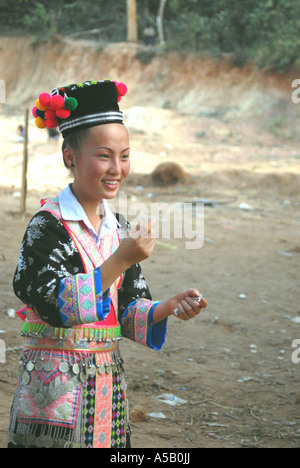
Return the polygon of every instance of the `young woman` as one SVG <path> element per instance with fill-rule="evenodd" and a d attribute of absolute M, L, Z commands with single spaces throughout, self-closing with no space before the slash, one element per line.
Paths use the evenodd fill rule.
<path fill-rule="evenodd" d="M 130 151 L 129 138 L 117 103 L 126 92 L 125 85 L 107 80 L 96 82 L 88 82 L 55 89 L 50 94 L 42 93 L 33 111 L 37 124 L 40 128 L 58 125 L 64 138 L 63 149 L 64 164 L 72 171 L 74 181 L 55 198 L 42 200 L 41 207 L 29 224 L 21 246 L 19 261 L 14 278 L 14 291 L 26 306 L 18 314 L 25 321 L 21 333 L 24 337 L 24 348 L 20 360 L 20 373 L 11 412 L 8 434 L 8 447 L 89 448 L 130 447 L 130 435 L 122 357 L 119 350 L 119 341 L 125 337 L 157 350 L 162 348 L 165 338 L 168 317 L 175 314 L 179 319 L 187 320 L 196 316 L 207 303 L 198 290 L 189 289 L 165 301 L 153 301 L 139 263 L 151 255 L 155 244 L 152 221 L 131 231 L 125 219 L 112 213 L 106 201 L 114 198 L 130 170 Z"/>

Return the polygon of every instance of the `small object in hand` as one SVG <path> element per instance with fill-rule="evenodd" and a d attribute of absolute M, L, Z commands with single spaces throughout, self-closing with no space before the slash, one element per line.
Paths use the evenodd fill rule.
<path fill-rule="evenodd" d="M 196 300 L 199 304 L 200 303 L 203 296 L 202 294 L 198 294 L 200 295 L 196 297 L 194 296 L 191 297 Z M 179 312 L 178 308 L 175 308 L 173 312 L 174 315 L 178 317 L 180 314 L 180 310 Z"/>
<path fill-rule="evenodd" d="M 193 300 L 194 299 L 199 303 L 200 303 L 203 296 L 200 292 L 200 295 L 198 297 L 192 296 Z"/>

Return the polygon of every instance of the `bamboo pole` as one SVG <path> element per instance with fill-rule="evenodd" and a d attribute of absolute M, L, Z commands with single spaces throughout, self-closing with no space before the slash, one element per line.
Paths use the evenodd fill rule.
<path fill-rule="evenodd" d="M 27 107 L 25 110 L 25 119 L 24 134 L 23 155 L 22 174 L 22 178 L 21 197 L 20 212 L 21 216 L 25 217 L 26 207 L 27 183 L 27 176 L 28 154 L 28 120 L 29 110 Z"/>

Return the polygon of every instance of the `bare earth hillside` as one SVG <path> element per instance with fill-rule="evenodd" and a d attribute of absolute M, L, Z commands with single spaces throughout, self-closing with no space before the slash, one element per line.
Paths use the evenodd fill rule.
<path fill-rule="evenodd" d="M 119 195 L 126 196 L 129 204 L 141 202 L 151 211 L 152 203 L 166 203 L 173 209 L 185 203 L 204 203 L 204 240 L 201 249 L 186 249 L 186 238 L 158 238 L 154 253 L 142 266 L 155 300 L 163 299 L 189 287 L 198 287 L 207 299 L 209 306 L 196 320 L 184 323 L 170 317 L 166 344 L 159 354 L 127 341 L 122 343 L 131 409 L 133 447 L 179 448 L 224 447 L 300 447 L 300 364 L 292 360 L 292 343 L 300 337 L 299 274 L 300 248 L 300 195 L 299 106 L 291 101 L 291 84 L 296 74 L 276 76 L 250 67 L 240 70 L 227 63 L 172 54 L 155 56 L 147 65 L 136 58 L 138 46 L 127 44 L 111 44 L 104 48 L 92 43 L 64 41 L 32 47 L 28 38 L 0 38 L 0 78 L 6 82 L 6 105 L 0 105 L 1 153 L 0 186 L 1 235 L 0 252 L 0 337 L 6 348 L 6 362 L 0 363 L 0 447 L 6 447 L 5 436 L 17 374 L 21 343 L 19 319 L 7 311 L 21 308 L 11 286 L 21 241 L 28 222 L 39 206 L 40 198 L 57 194 L 68 182 L 60 153 L 61 142 L 48 142 L 46 132 L 37 129 L 30 118 L 29 137 L 28 190 L 26 216 L 20 217 L 20 189 L 23 145 L 17 141 L 16 127 L 23 122 L 26 105 L 31 108 L 39 94 L 56 86 L 92 79 L 109 78 L 125 82 L 130 90 L 122 102 L 126 124 L 131 135 L 132 173 Z M 188 176 L 174 185 L 155 185 L 151 173 L 159 164 L 177 162 Z M 185 401 L 171 406 L 161 399 L 164 394 L 170 394 Z M 162 212 L 159 224 L 167 214 Z"/>

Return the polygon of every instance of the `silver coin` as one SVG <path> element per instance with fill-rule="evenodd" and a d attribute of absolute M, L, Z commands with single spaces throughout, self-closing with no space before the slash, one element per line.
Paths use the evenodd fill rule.
<path fill-rule="evenodd" d="M 29 392 L 29 395 L 33 397 L 35 397 L 36 393 L 37 395 L 38 390 L 37 390 L 31 385 Z"/>
<path fill-rule="evenodd" d="M 67 394 L 66 388 L 64 384 L 59 384 L 57 388 L 56 389 L 57 392 L 59 396 L 64 395 L 66 392 Z"/>
<path fill-rule="evenodd" d="M 27 371 L 25 371 L 22 376 L 22 379 L 25 385 L 28 385 L 30 381 L 31 380 L 30 375 Z"/>
<path fill-rule="evenodd" d="M 52 400 L 53 401 L 58 399 L 60 395 L 59 394 L 56 389 L 51 389 L 50 392 L 50 396 Z"/>
<path fill-rule="evenodd" d="M 105 369 L 104 364 L 100 364 L 102 365 L 99 365 L 98 370 L 98 372 L 101 376 L 102 375 L 105 373 Z"/>
<path fill-rule="evenodd" d="M 42 437 L 43 445 L 46 448 L 50 448 L 52 447 L 54 443 L 53 439 L 49 436 L 44 436 Z"/>
<path fill-rule="evenodd" d="M 31 384 L 31 387 L 35 390 L 39 390 L 41 386 L 41 382 L 38 380 L 33 380 Z"/>
<path fill-rule="evenodd" d="M 35 445 L 39 448 L 43 448 L 43 438 L 40 436 L 36 438 Z"/>
<path fill-rule="evenodd" d="M 47 372 L 51 372 L 54 368 L 54 363 L 50 360 L 45 363 L 44 364 L 44 370 Z"/>
<path fill-rule="evenodd" d="M 44 367 L 44 364 L 41 358 L 38 358 L 36 361 L 35 365 L 35 369 L 38 371 L 42 371 Z"/>
<path fill-rule="evenodd" d="M 66 384 L 65 384 L 67 389 L 69 393 L 72 393 L 74 390 L 75 386 L 72 380 L 68 380 L 70 381 L 66 382 Z"/>
<path fill-rule="evenodd" d="M 79 379 L 80 377 L 80 381 L 83 383 L 86 382 L 87 378 L 87 376 L 86 372 L 82 371 L 80 373 Z"/>
<path fill-rule="evenodd" d="M 48 401 L 44 399 L 38 406 L 42 409 L 44 409 L 47 405 L 48 407 L 49 402 Z"/>
<path fill-rule="evenodd" d="M 26 448 L 29 444 L 28 441 L 28 435 L 24 435 L 23 437 L 22 435 L 22 446 L 23 444 Z"/>
<path fill-rule="evenodd" d="M 111 372 L 112 368 L 110 364 L 106 364 L 105 372 L 108 374 Z"/>
<path fill-rule="evenodd" d="M 26 365 L 26 368 L 28 372 L 30 372 L 34 369 L 35 365 L 34 365 L 33 361 L 30 360 Z"/>
<path fill-rule="evenodd" d="M 69 366 L 67 362 L 62 362 L 59 364 L 59 368 L 60 372 L 65 373 L 67 373 L 69 370 Z"/>
<path fill-rule="evenodd" d="M 76 364 L 73 364 L 72 369 L 73 373 L 76 375 L 78 375 L 80 372 L 80 368 L 78 363 L 74 363 Z"/>
<path fill-rule="evenodd" d="M 44 396 L 43 394 L 39 392 L 39 394 L 38 392 L 34 398 L 35 402 L 39 405 L 44 401 Z"/>
<path fill-rule="evenodd" d="M 33 446 L 35 443 L 36 437 L 32 435 L 28 435 L 27 437 L 27 441 L 29 446 Z"/>
<path fill-rule="evenodd" d="M 93 377 L 96 373 L 96 366 L 93 364 L 89 366 L 88 369 L 88 374 Z"/>

